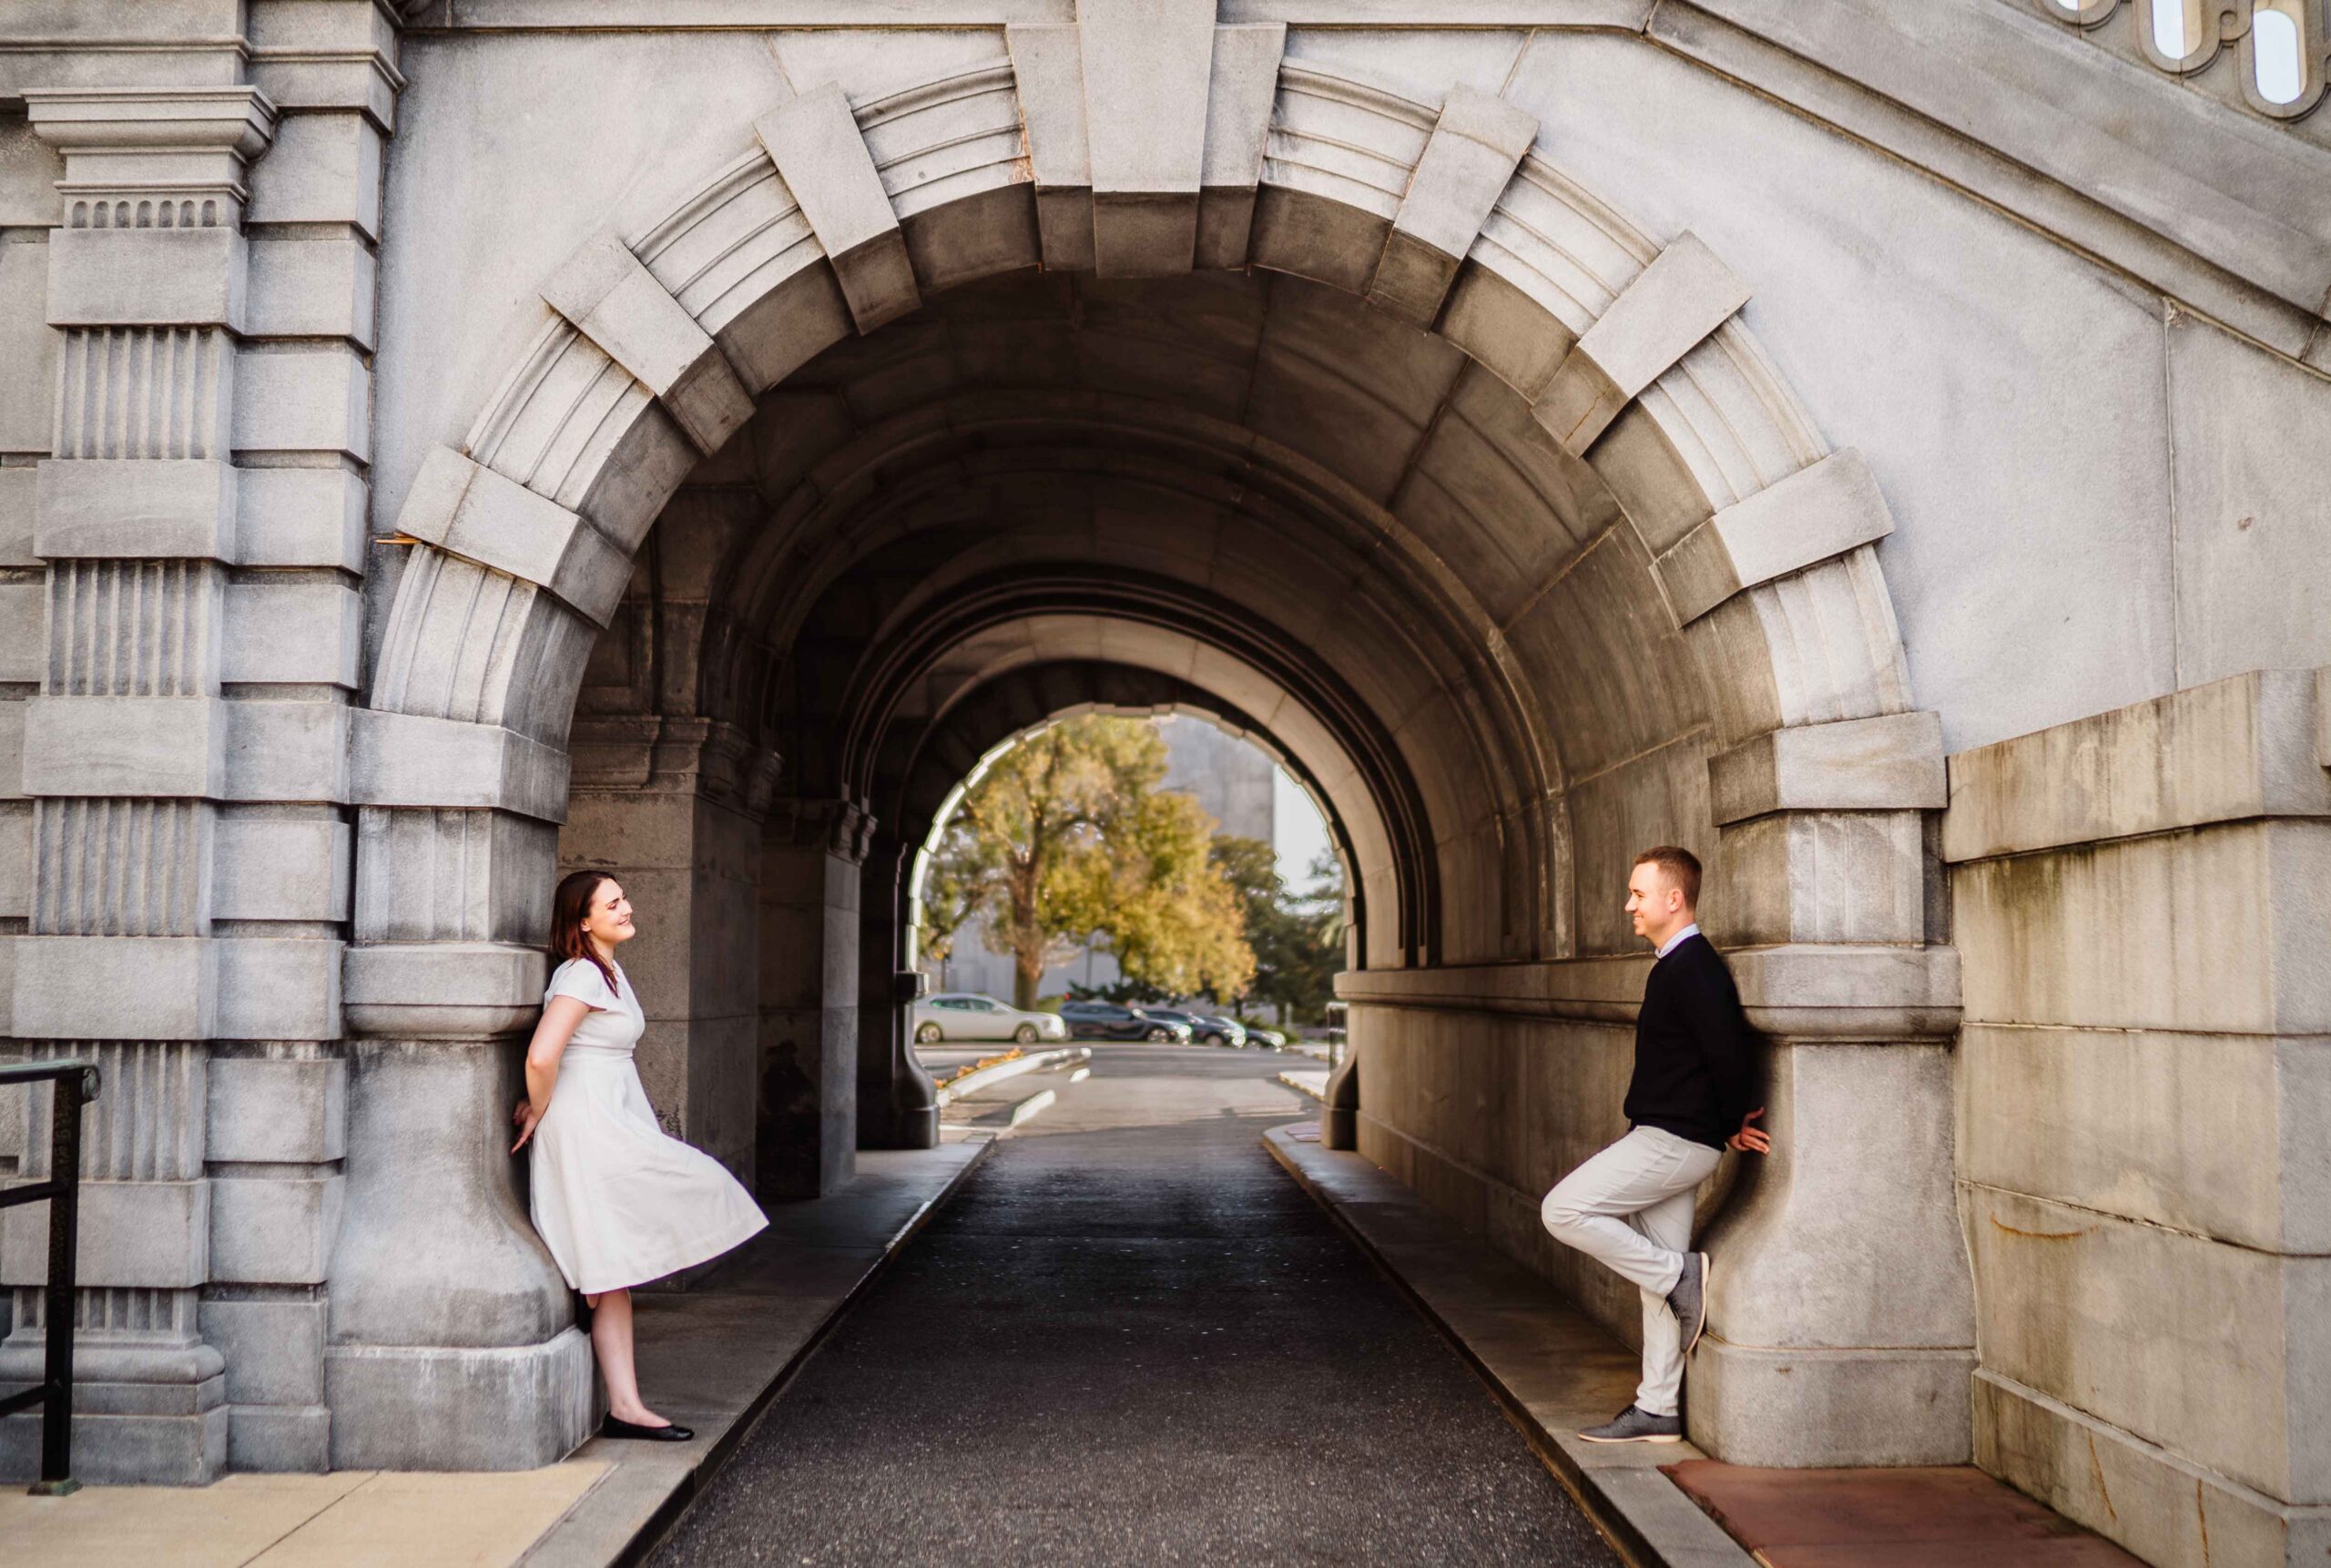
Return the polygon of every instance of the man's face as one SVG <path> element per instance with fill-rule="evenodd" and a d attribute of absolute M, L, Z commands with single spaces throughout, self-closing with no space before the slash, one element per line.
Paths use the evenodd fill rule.
<path fill-rule="evenodd" d="M 1626 907 L 1635 933 L 1654 944 L 1664 941 L 1681 923 L 1683 902 L 1681 890 L 1673 885 L 1655 863 L 1644 862 L 1634 865 L 1629 880 Z"/>

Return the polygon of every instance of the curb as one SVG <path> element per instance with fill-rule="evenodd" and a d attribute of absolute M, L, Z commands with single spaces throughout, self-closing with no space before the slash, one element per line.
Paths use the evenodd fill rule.
<path fill-rule="evenodd" d="M 612 1553 L 595 1558 L 607 1568 L 629 1568 L 643 1562 L 659 1547 L 687 1510 L 725 1467 L 768 1411 L 840 1322 L 882 1277 L 915 1235 L 946 1205 L 993 1152 L 996 1138 L 989 1132 L 978 1137 L 979 1149 L 886 1240 L 881 1253 L 828 1311 L 771 1380 L 710 1442 L 696 1466 L 675 1479 L 672 1488 Z M 567 1561 L 573 1553 L 557 1552 L 554 1537 L 616 1474 L 613 1464 L 573 1506 L 522 1552 L 514 1568 Z"/>
<path fill-rule="evenodd" d="M 1060 1048 L 1029 1054 L 967 1074 L 937 1091 L 934 1103 L 942 1108 L 977 1089 L 1033 1071 L 1064 1065 L 1072 1060 L 1089 1060 L 1092 1054 L 1090 1046 Z"/>
<path fill-rule="evenodd" d="M 1276 1077 L 1278 1082 L 1315 1101 L 1324 1103 L 1324 1093 L 1322 1087 L 1312 1084 L 1301 1075 L 1303 1070 L 1298 1069 L 1279 1073 Z"/>
<path fill-rule="evenodd" d="M 1371 1192 L 1363 1207 L 1397 1208 L 1446 1229 L 1448 1243 L 1467 1240 L 1455 1226 L 1426 1209 L 1413 1193 L 1355 1155 L 1328 1151 L 1288 1135 L 1298 1123 L 1267 1130 L 1261 1141 L 1272 1156 L 1383 1275 L 1444 1337 L 1477 1375 L 1535 1453 L 1628 1563 L 1638 1568 L 1757 1568 L 1757 1563 L 1657 1467 L 1704 1455 L 1690 1443 L 1604 1447 L 1583 1443 L 1568 1422 L 1552 1426 L 1515 1386 L 1514 1375 L 1525 1367 L 1543 1377 L 1547 1357 L 1517 1350 L 1510 1332 L 1485 1349 L 1471 1342 L 1447 1311 L 1410 1278 L 1348 1209 L 1358 1202 L 1328 1191 L 1327 1162 L 1346 1160 L 1384 1192 Z M 1501 1315 L 1511 1329 L 1511 1307 Z"/>

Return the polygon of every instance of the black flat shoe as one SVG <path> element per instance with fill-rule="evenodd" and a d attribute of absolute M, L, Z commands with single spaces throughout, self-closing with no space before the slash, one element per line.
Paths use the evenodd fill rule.
<path fill-rule="evenodd" d="M 610 1415 L 605 1418 L 600 1435 L 611 1439 L 625 1439 L 668 1442 L 684 1442 L 693 1440 L 692 1429 L 674 1424 L 658 1427 L 643 1426 L 622 1420 Z"/>

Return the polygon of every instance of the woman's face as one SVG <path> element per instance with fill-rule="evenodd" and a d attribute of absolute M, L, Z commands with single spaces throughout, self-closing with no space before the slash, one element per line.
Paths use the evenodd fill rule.
<path fill-rule="evenodd" d="M 636 934 L 631 904 L 618 883 L 610 880 L 600 882 L 594 894 L 590 909 L 583 922 L 585 934 L 604 945 L 611 947 L 629 940 Z"/>

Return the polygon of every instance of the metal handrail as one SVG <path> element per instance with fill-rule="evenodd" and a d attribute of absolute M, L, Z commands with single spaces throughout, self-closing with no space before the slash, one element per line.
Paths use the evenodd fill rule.
<path fill-rule="evenodd" d="M 0 1208 L 49 1200 L 47 1277 L 44 1311 L 46 1350 L 43 1380 L 35 1387 L 0 1400 L 0 1418 L 38 1405 L 42 1410 L 41 1478 L 28 1490 L 35 1495 L 62 1496 L 79 1489 L 70 1476 L 74 1331 L 82 1106 L 99 1095 L 102 1075 L 96 1062 L 69 1058 L 0 1064 L 0 1085 L 54 1081 L 48 1180 L 0 1188 Z"/>

